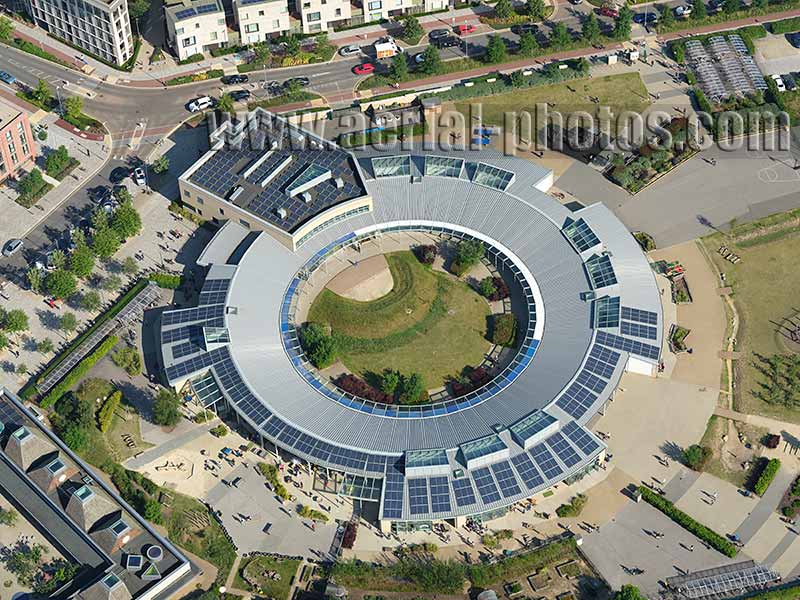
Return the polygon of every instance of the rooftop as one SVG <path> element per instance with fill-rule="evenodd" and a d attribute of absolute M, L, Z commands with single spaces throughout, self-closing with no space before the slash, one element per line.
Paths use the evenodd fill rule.
<path fill-rule="evenodd" d="M 219 0 L 170 0 L 165 5 L 165 12 L 173 17 L 173 21 L 179 21 L 216 12 L 222 12 L 223 8 Z"/>
<path fill-rule="evenodd" d="M 1 100 L 0 101 L 0 129 L 1 129 L 7 126 L 9 122 L 16 118 L 21 112 L 18 108 Z"/>

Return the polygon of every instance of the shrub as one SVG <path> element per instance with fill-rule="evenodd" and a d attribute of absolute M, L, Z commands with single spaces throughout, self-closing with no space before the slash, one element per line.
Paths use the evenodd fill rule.
<path fill-rule="evenodd" d="M 120 340 L 115 336 L 109 336 L 92 352 L 78 363 L 63 379 L 60 383 L 53 387 L 40 403 L 43 408 L 47 408 L 51 406 L 65 393 L 74 385 L 84 377 L 99 360 L 105 356 L 116 344 Z"/>
<path fill-rule="evenodd" d="M 492 330 L 491 341 L 495 344 L 505 346 L 513 346 L 516 334 L 517 324 L 517 318 L 511 313 L 502 313 L 504 314 L 494 315 L 492 321 Z"/>
<path fill-rule="evenodd" d="M 220 438 L 225 437 L 229 432 L 228 428 L 223 424 L 219 424 L 210 430 L 210 433 L 214 436 Z"/>
<path fill-rule="evenodd" d="M 696 471 L 702 471 L 712 455 L 711 449 L 707 447 L 695 444 L 684 450 L 683 455 L 683 462 L 692 469 Z"/>
<path fill-rule="evenodd" d="M 468 271 L 483 258 L 485 249 L 481 241 L 474 240 L 464 240 L 459 243 L 451 266 L 451 270 L 458 278 Z"/>
<path fill-rule="evenodd" d="M 44 180 L 41 173 L 38 169 L 34 168 L 31 172 L 19 180 L 18 185 L 19 195 L 15 202 L 29 209 L 33 205 L 53 187 Z"/>
<path fill-rule="evenodd" d="M 112 361 L 119 367 L 125 370 L 128 375 L 135 376 L 142 372 L 142 360 L 137 348 L 130 346 L 125 346 L 125 347 L 112 354 Z"/>
<path fill-rule="evenodd" d="M 342 539 L 342 547 L 346 549 L 352 549 L 356 540 L 358 526 L 357 522 L 348 522 Z"/>
<path fill-rule="evenodd" d="M 300 338 L 301 344 L 307 356 L 312 364 L 319 369 L 323 369 L 331 365 L 336 359 L 337 350 L 334 338 L 328 334 L 323 326 L 317 323 L 307 323 L 300 331 Z"/>
<path fill-rule="evenodd" d="M 731 558 L 736 557 L 738 550 L 734 544 L 721 535 L 695 520 L 691 517 L 674 506 L 674 504 L 646 487 L 640 485 L 639 490 L 644 500 L 653 506 L 679 525 L 723 554 Z"/>
<path fill-rule="evenodd" d="M 394 397 L 377 389 L 370 385 L 360 378 L 352 374 L 343 374 L 334 380 L 335 384 L 344 391 L 365 399 L 384 404 L 392 404 L 394 401 Z"/>
<path fill-rule="evenodd" d="M 302 504 L 297 506 L 297 512 L 299 516 L 315 521 L 327 522 L 329 519 L 327 515 L 321 512 Z"/>
<path fill-rule="evenodd" d="M 112 393 L 105 401 L 98 412 L 98 424 L 101 431 L 105 433 L 110 429 L 116 411 L 120 406 L 122 398 L 122 392 L 118 390 Z"/>
<path fill-rule="evenodd" d="M 767 490 L 780 469 L 781 462 L 778 458 L 773 458 L 768 461 L 760 475 L 754 486 L 754 492 L 762 497 Z"/>
<path fill-rule="evenodd" d="M 419 245 L 414 247 L 414 254 L 421 264 L 432 265 L 438 253 L 435 245 Z"/>
<path fill-rule="evenodd" d="M 569 503 L 563 504 L 556 509 L 556 513 L 560 518 L 575 517 L 580 515 L 588 499 L 584 494 L 578 494 L 571 499 Z"/>
<path fill-rule="evenodd" d="M 490 301 L 499 301 L 509 297 L 510 294 L 509 289 L 505 281 L 500 277 L 493 277 L 489 276 L 480 281 L 479 292 Z"/>
<path fill-rule="evenodd" d="M 288 492 L 280 480 L 278 468 L 274 465 L 263 462 L 257 463 L 257 468 L 259 471 L 265 478 L 278 497 L 284 500 L 288 500 L 290 496 Z"/>
<path fill-rule="evenodd" d="M 156 283 L 160 288 L 167 289 L 177 289 L 181 286 L 183 279 L 181 275 L 161 272 L 148 274 L 148 279 Z"/>
<path fill-rule="evenodd" d="M 492 563 L 472 565 L 467 567 L 467 576 L 474 587 L 485 588 L 501 582 L 525 575 L 546 566 L 573 556 L 575 552 L 575 542 L 573 538 L 566 540 L 562 540 L 551 543 L 530 552 L 520 552 L 511 557 L 505 558 Z"/>

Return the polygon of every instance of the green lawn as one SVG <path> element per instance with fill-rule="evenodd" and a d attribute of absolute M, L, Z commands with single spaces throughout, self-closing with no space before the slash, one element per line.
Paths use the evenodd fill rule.
<path fill-rule="evenodd" d="M 456 102 L 455 109 L 465 115 L 469 115 L 471 104 L 481 103 L 484 123 L 500 125 L 504 124 L 504 114 L 508 112 L 532 112 L 537 104 L 550 103 L 556 105 L 547 107 L 550 112 L 560 112 L 565 115 L 578 111 L 586 111 L 593 115 L 599 106 L 609 106 L 614 116 L 625 110 L 640 112 L 649 106 L 650 100 L 647 90 L 638 73 L 626 73 L 602 77 L 572 80 L 555 84 L 518 89 L 508 93 L 471 99 L 466 102 Z M 591 103 L 589 96 L 599 98 L 599 103 Z"/>
<path fill-rule="evenodd" d="M 233 584 L 238 588 L 253 591 L 277 600 L 287 600 L 293 578 L 296 574 L 301 561 L 288 559 L 280 560 L 270 557 L 260 556 L 242 564 Z M 265 576 L 267 571 L 274 571 L 280 575 L 280 580 L 272 580 Z M 257 582 L 260 591 L 249 585 L 243 576 L 246 574 L 251 581 Z"/>
<path fill-rule="evenodd" d="M 757 355 L 768 356 L 789 353 L 776 324 L 800 311 L 797 299 L 800 295 L 800 279 L 797 275 L 796 263 L 800 248 L 800 238 L 797 233 L 796 216 L 783 225 L 775 222 L 783 217 L 775 217 L 762 222 L 766 227 L 761 238 L 743 238 L 756 234 L 756 226 L 744 225 L 735 229 L 739 242 L 735 246 L 731 239 L 721 234 L 710 236 L 703 240 L 716 265 L 726 275 L 726 283 L 733 287 L 735 304 L 740 318 L 736 349 L 743 357 L 735 362 L 736 391 L 734 400 L 736 410 L 747 413 L 761 414 L 800 424 L 800 410 L 782 405 L 767 403 L 754 394 L 763 378 L 757 370 Z M 723 259 L 716 251 L 722 245 L 726 245 L 743 259 L 735 265 Z"/>
<path fill-rule="evenodd" d="M 330 323 L 334 335 L 349 336 L 340 345 L 340 359 L 352 372 L 369 380 L 371 374 L 379 374 L 386 369 L 393 369 L 405 374 L 420 373 L 427 389 L 441 387 L 450 377 L 457 377 L 465 366 L 477 366 L 490 346 L 486 338 L 487 318 L 490 312 L 487 302 L 467 285 L 420 264 L 410 251 L 386 255 L 396 285 L 388 295 L 371 302 L 356 302 L 341 297 L 328 290 L 323 291 L 314 302 L 309 313 L 309 321 Z"/>

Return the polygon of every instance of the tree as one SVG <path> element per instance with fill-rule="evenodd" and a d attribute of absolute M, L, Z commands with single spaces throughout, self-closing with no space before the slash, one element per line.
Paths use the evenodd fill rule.
<path fill-rule="evenodd" d="M 594 42 L 601 34 L 600 27 L 597 17 L 593 12 L 590 12 L 588 16 L 584 20 L 582 24 L 582 38 L 590 42 Z"/>
<path fill-rule="evenodd" d="M 11 509 L 4 509 L 0 508 L 0 525 L 12 526 L 16 524 L 18 518 L 18 514 L 15 510 Z"/>
<path fill-rule="evenodd" d="M 19 180 L 18 185 L 19 194 L 27 198 L 32 198 L 46 184 L 39 169 L 33 168 L 28 175 Z"/>
<path fill-rule="evenodd" d="M 546 14 L 546 8 L 544 0 L 529 0 L 526 4 L 526 13 L 534 20 L 540 21 L 544 19 Z"/>
<path fill-rule="evenodd" d="M 515 71 L 510 74 L 510 79 L 512 86 L 517 88 L 522 87 L 525 83 L 525 77 L 521 71 Z"/>
<path fill-rule="evenodd" d="M 739 10 L 740 6 L 740 0 L 725 0 L 724 2 L 723 9 L 726 14 L 731 14 Z"/>
<path fill-rule="evenodd" d="M 164 426 L 171 427 L 177 424 L 181 418 L 180 407 L 180 401 L 177 395 L 174 391 L 162 388 L 153 403 L 153 419 L 154 423 Z"/>
<path fill-rule="evenodd" d="M 137 349 L 131 346 L 126 346 L 112 354 L 112 360 L 115 365 L 125 370 L 128 375 L 133 376 L 140 374 L 142 370 L 142 362 L 141 357 Z"/>
<path fill-rule="evenodd" d="M 83 293 L 80 300 L 80 304 L 83 309 L 89 312 L 94 312 L 98 310 L 102 305 L 102 301 L 99 294 L 95 291 L 88 291 Z"/>
<path fill-rule="evenodd" d="M 381 378 L 381 383 L 380 388 L 383 393 L 390 395 L 394 395 L 397 390 L 401 380 L 400 375 L 396 370 L 386 369 Z"/>
<path fill-rule="evenodd" d="M 14 30 L 12 21 L 4 16 L 0 16 L 0 41 L 5 42 L 11 41 L 12 35 Z"/>
<path fill-rule="evenodd" d="M 389 72 L 389 76 L 396 82 L 400 82 L 404 81 L 408 78 L 409 70 L 407 60 L 404 53 L 397 53 L 392 59 Z"/>
<path fill-rule="evenodd" d="M 262 64 L 266 63 L 269 61 L 271 54 L 269 44 L 265 42 L 255 44 L 252 48 L 254 54 L 254 58 L 255 62 Z"/>
<path fill-rule="evenodd" d="M 422 377 L 418 373 L 414 373 L 408 377 L 404 377 L 402 383 L 402 403 L 413 404 L 419 402 L 425 391 Z"/>
<path fill-rule="evenodd" d="M 129 16 L 131 20 L 137 21 L 149 11 L 150 5 L 149 0 L 128 0 L 127 4 L 128 8 Z"/>
<path fill-rule="evenodd" d="M 34 99 L 40 104 L 46 107 L 48 107 L 52 99 L 52 93 L 49 86 L 45 80 L 39 79 L 36 87 L 31 94 Z"/>
<path fill-rule="evenodd" d="M 694 444 L 685 449 L 683 453 L 683 462 L 692 469 L 698 471 L 702 470 L 711 454 L 710 448 Z"/>
<path fill-rule="evenodd" d="M 48 354 L 54 351 L 54 345 L 51 339 L 45 338 L 38 342 L 36 347 L 38 352 L 42 354 Z"/>
<path fill-rule="evenodd" d="M 412 15 L 407 15 L 403 21 L 403 39 L 410 40 L 416 43 L 421 38 L 424 33 L 424 30 L 420 24 L 416 16 Z"/>
<path fill-rule="evenodd" d="M 66 167 L 69 163 L 70 157 L 65 146 L 61 145 L 58 149 L 50 153 L 45 160 L 45 172 L 52 177 L 58 176 Z"/>
<path fill-rule="evenodd" d="M 420 72 L 430 75 L 437 74 L 441 69 L 441 58 L 438 50 L 434 45 L 429 45 L 423 53 L 423 59 L 418 68 Z"/>
<path fill-rule="evenodd" d="M 69 424 L 60 436 L 67 446 L 74 451 L 79 452 L 86 448 L 88 444 L 88 435 L 85 429 Z"/>
<path fill-rule="evenodd" d="M 96 230 L 100 230 L 105 229 L 109 227 L 109 220 L 108 215 L 103 209 L 99 209 L 94 211 L 92 215 L 92 227 Z"/>
<path fill-rule="evenodd" d="M 290 35 L 286 41 L 286 52 L 288 56 L 296 56 L 301 51 L 301 46 L 299 37 L 293 34 L 294 35 Z"/>
<path fill-rule="evenodd" d="M 105 291 L 114 291 L 119 289 L 122 285 L 122 280 L 119 276 L 115 275 L 109 275 L 100 282 L 100 288 Z"/>
<path fill-rule="evenodd" d="M 498 19 L 506 20 L 511 18 L 516 14 L 510 0 L 498 0 L 495 6 L 495 14 Z"/>
<path fill-rule="evenodd" d="M 19 375 L 24 375 L 28 373 L 28 368 L 26 364 L 24 363 L 19 363 L 16 367 L 15 372 Z"/>
<path fill-rule="evenodd" d="M 170 163 L 169 158 L 163 155 L 160 155 L 155 159 L 151 165 L 151 167 L 154 173 L 159 174 L 163 173 L 169 170 Z"/>
<path fill-rule="evenodd" d="M 479 288 L 479 292 L 483 297 L 489 298 L 495 294 L 496 290 L 492 277 L 486 277 L 480 281 Z"/>
<path fill-rule="evenodd" d="M 104 228 L 95 232 L 92 242 L 92 248 L 95 254 L 101 258 L 108 259 L 116 253 L 121 244 L 120 238 L 115 230 L 110 228 Z"/>
<path fill-rule="evenodd" d="M 323 369 L 330 365 L 335 361 L 337 348 L 334 338 L 328 334 L 324 327 L 317 323 L 310 323 L 302 328 L 300 334 L 300 339 L 302 346 L 311 362 L 318 368 Z"/>
<path fill-rule="evenodd" d="M 633 21 L 633 13 L 630 7 L 626 4 L 620 8 L 618 17 L 615 24 L 613 34 L 616 39 L 623 40 L 630 38 L 632 21 Z"/>
<path fill-rule="evenodd" d="M 31 267 L 26 273 L 26 277 L 30 286 L 31 290 L 37 293 L 41 291 L 42 287 L 43 279 L 41 270 L 35 267 Z"/>
<path fill-rule="evenodd" d="M 492 35 L 489 40 L 486 51 L 486 61 L 490 63 L 500 63 L 507 59 L 507 48 L 504 39 L 498 35 Z"/>
<path fill-rule="evenodd" d="M 768 0 L 753 0 L 753 7 L 757 9 L 766 9 L 768 6 Z"/>
<path fill-rule="evenodd" d="M 221 112 L 226 113 L 235 113 L 234 101 L 232 97 L 229 93 L 223 93 L 220 97 L 218 102 L 217 107 Z"/>
<path fill-rule="evenodd" d="M 9 342 L 10 343 L 8 338 L 4 332 L 0 331 L 0 349 L 3 349 L 9 346 Z"/>
<path fill-rule="evenodd" d="M 702 20 L 706 18 L 708 13 L 706 7 L 705 2 L 698 2 L 692 6 L 692 11 L 689 17 L 694 20 Z"/>
<path fill-rule="evenodd" d="M 76 330 L 78 326 L 78 320 L 76 316 L 71 312 L 67 312 L 62 315 L 59 321 L 59 328 L 63 331 L 68 334 Z"/>
<path fill-rule="evenodd" d="M 48 274 L 45 280 L 45 288 L 47 292 L 56 298 L 65 299 L 74 294 L 77 288 L 77 281 L 75 275 L 71 272 L 64 269 L 57 269 Z"/>
<path fill-rule="evenodd" d="M 553 25 L 550 41 L 550 46 L 557 49 L 559 48 L 563 48 L 570 44 L 572 40 L 566 25 L 562 22 L 558 22 Z"/>
<path fill-rule="evenodd" d="M 662 26 L 667 27 L 672 25 L 675 20 L 675 16 L 672 8 L 668 5 L 662 5 L 660 8 L 660 19 Z"/>
<path fill-rule="evenodd" d="M 83 101 L 81 97 L 77 96 L 69 96 L 64 102 L 64 111 L 66 117 L 74 120 L 80 118 L 83 108 Z"/>
<path fill-rule="evenodd" d="M 2 328 L 7 332 L 13 334 L 20 333 L 29 329 L 29 322 L 28 315 L 21 309 L 14 309 L 7 312 L 4 317 L 2 324 Z"/>
<path fill-rule="evenodd" d="M 640 591 L 636 586 L 626 584 L 622 586 L 620 590 L 615 593 L 613 600 L 648 600 Z"/>
<path fill-rule="evenodd" d="M 531 56 L 539 50 L 540 46 L 534 34 L 530 31 L 526 31 L 520 36 L 519 45 L 519 54 L 523 56 Z"/>
<path fill-rule="evenodd" d="M 72 253 L 69 260 L 70 266 L 70 271 L 77 277 L 83 279 L 89 276 L 93 271 L 95 264 L 95 256 L 91 250 L 85 242 L 80 242 Z"/>
<path fill-rule="evenodd" d="M 139 234 L 142 228 L 142 221 L 138 212 L 130 201 L 121 203 L 115 212 L 111 220 L 111 228 L 117 234 L 120 239 L 127 239 L 135 236 Z"/>
<path fill-rule="evenodd" d="M 57 249 L 52 252 L 50 256 L 50 261 L 53 266 L 57 269 L 63 269 L 66 264 L 66 256 L 62 250 Z"/>
<path fill-rule="evenodd" d="M 138 264 L 134 258 L 129 256 L 122 262 L 122 272 L 129 276 L 133 276 L 137 274 L 139 270 Z"/>

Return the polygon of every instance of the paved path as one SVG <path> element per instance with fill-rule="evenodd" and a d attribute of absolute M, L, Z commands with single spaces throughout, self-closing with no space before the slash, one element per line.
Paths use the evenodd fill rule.
<path fill-rule="evenodd" d="M 198 426 L 178 436 L 172 438 L 168 441 L 150 450 L 148 450 L 126 461 L 126 468 L 133 470 L 141 468 L 157 459 L 203 435 L 218 424 L 216 420 L 211 423 Z"/>
<path fill-rule="evenodd" d="M 772 550 L 766 558 L 761 563 L 768 567 L 772 567 L 776 561 L 780 558 L 797 538 L 797 534 L 791 531 L 788 531 L 781 540 Z"/>
<path fill-rule="evenodd" d="M 772 483 L 764 495 L 758 502 L 747 518 L 743 521 L 735 532 L 746 545 L 750 540 L 767 521 L 771 515 L 775 512 L 782 498 L 785 491 L 791 483 L 794 477 L 793 472 L 786 468 L 781 468 Z"/>
<path fill-rule="evenodd" d="M 700 476 L 700 473 L 692 470 L 682 468 L 667 484 L 664 488 L 664 496 L 674 504 L 678 502 L 689 490 L 694 484 Z"/>

